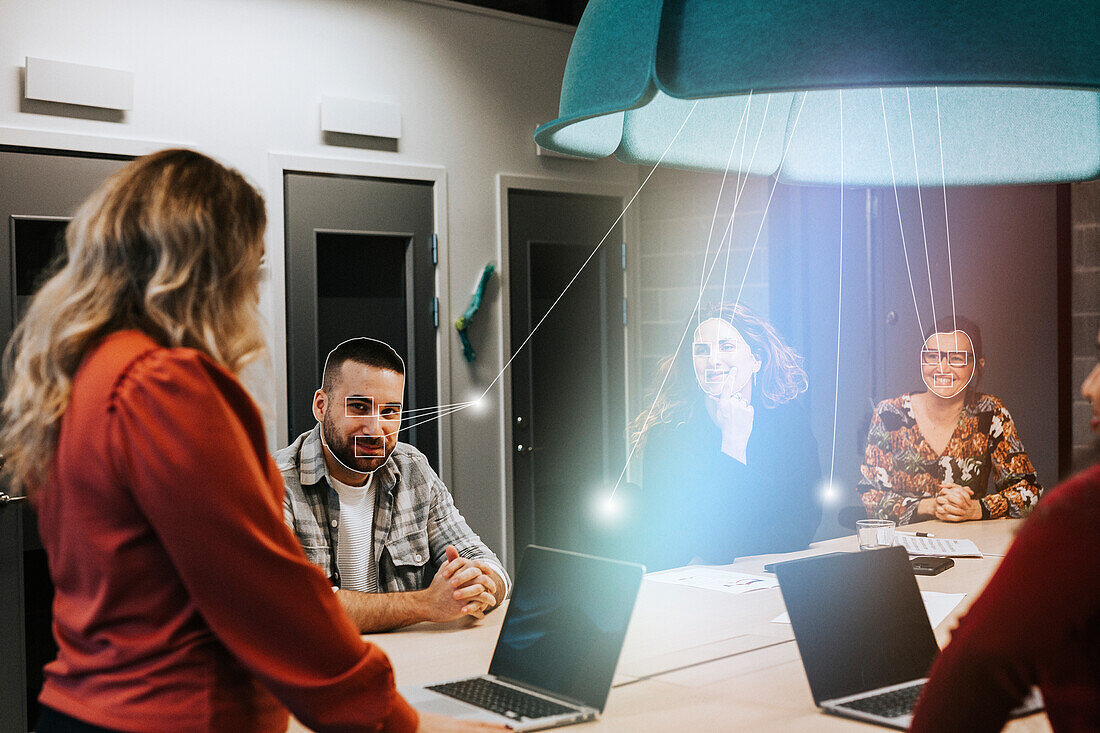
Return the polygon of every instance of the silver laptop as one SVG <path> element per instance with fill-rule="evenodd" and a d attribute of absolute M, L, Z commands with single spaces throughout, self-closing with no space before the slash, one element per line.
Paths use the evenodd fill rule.
<path fill-rule="evenodd" d="M 904 547 L 893 547 L 879 550 L 812 557 L 779 565 L 775 568 L 814 701 L 823 711 L 899 729 L 907 729 L 927 674 L 939 650 Z M 1020 716 L 1042 709 L 1042 700 L 1034 690 L 1030 699 L 1012 713 Z"/>
<path fill-rule="evenodd" d="M 399 690 L 411 705 L 424 712 L 503 724 L 519 731 L 539 730 L 593 720 L 603 711 L 645 569 L 639 565 L 531 545 L 526 549 L 488 673 L 476 677 Z"/>

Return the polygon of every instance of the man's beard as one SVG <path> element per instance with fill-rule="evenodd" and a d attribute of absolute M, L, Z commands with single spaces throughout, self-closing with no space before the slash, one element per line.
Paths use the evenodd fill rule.
<path fill-rule="evenodd" d="M 389 451 L 385 451 L 384 455 L 367 457 L 356 456 L 354 448 L 354 438 L 350 442 L 338 432 L 327 414 L 321 425 L 323 439 L 332 455 L 347 469 L 364 474 L 371 473 L 385 463 L 389 456 Z M 382 443 L 383 450 L 385 448 L 384 438 L 378 438 Z"/>

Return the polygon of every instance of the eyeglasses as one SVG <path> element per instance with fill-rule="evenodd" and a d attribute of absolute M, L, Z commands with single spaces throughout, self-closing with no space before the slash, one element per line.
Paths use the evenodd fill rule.
<path fill-rule="evenodd" d="M 971 352 L 962 350 L 941 351 L 934 349 L 922 349 L 921 355 L 922 365 L 939 365 L 945 358 L 949 366 L 956 367 L 964 367 L 968 365 L 972 357 Z"/>

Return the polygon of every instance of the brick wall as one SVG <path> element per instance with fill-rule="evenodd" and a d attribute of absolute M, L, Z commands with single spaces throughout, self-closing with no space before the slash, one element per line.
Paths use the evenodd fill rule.
<path fill-rule="evenodd" d="M 1073 470 L 1080 470 L 1100 460 L 1100 443 L 1090 429 L 1091 407 L 1080 395 L 1079 388 L 1086 375 L 1097 362 L 1096 336 L 1100 325 L 1100 181 L 1072 185 L 1071 211 L 1072 219 L 1072 316 L 1073 386 L 1074 394 L 1072 418 L 1073 452 Z"/>
<path fill-rule="evenodd" d="M 653 176 L 639 197 L 640 255 L 640 288 L 637 307 L 631 309 L 640 319 L 641 389 L 635 391 L 635 399 L 640 401 L 654 386 L 657 362 L 675 349 L 699 295 L 700 277 L 721 180 L 721 175 L 660 169 Z M 713 270 L 703 296 L 703 304 L 721 300 L 724 272 L 726 299 L 735 300 L 758 231 L 771 187 L 770 179 L 753 178 L 745 185 L 737 207 L 728 266 L 724 250 Z M 768 296 L 768 228 L 766 224 L 760 233 L 740 301 L 767 316 Z M 711 261 L 733 210 L 735 176 L 730 176 L 725 185 L 711 243 Z"/>

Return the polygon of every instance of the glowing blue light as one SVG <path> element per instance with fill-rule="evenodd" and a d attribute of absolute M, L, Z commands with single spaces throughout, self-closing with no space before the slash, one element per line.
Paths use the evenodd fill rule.
<path fill-rule="evenodd" d="M 620 517 L 622 509 L 622 500 L 606 490 L 601 490 L 596 493 L 591 503 L 591 507 L 595 516 L 607 522 L 612 522 Z"/>
<path fill-rule="evenodd" d="M 839 483 L 835 481 L 831 483 L 827 480 L 818 487 L 818 500 L 824 506 L 834 506 L 839 505 L 843 497 L 844 492 L 843 488 Z"/>

